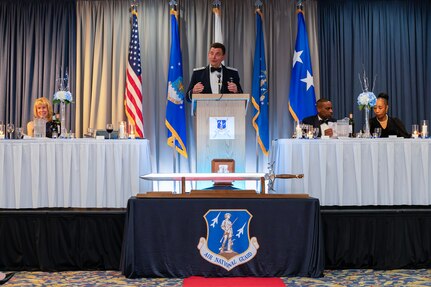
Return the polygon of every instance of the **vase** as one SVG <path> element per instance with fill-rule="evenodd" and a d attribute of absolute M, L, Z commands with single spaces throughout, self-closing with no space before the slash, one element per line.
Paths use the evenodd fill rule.
<path fill-rule="evenodd" d="M 66 138 L 67 133 L 66 122 L 66 103 L 63 101 L 61 101 L 60 104 L 60 117 L 61 129 L 60 138 Z"/>
<path fill-rule="evenodd" d="M 369 138 L 371 137 L 370 128 L 370 124 L 369 119 L 370 109 L 367 107 L 364 108 L 365 113 L 365 117 L 364 132 L 363 137 L 365 138 Z"/>

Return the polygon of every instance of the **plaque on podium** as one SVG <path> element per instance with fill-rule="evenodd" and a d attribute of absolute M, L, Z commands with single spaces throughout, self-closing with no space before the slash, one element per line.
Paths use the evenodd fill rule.
<path fill-rule="evenodd" d="M 195 119 L 196 127 L 195 138 L 196 136 L 197 156 L 196 169 L 197 173 L 211 173 L 211 160 L 218 159 L 232 159 L 235 163 L 235 171 L 241 173 L 245 172 L 245 143 L 246 137 L 245 130 L 245 125 L 246 113 L 250 97 L 248 94 L 194 94 L 192 97 L 192 112 Z M 198 182 L 197 188 L 200 189 L 212 186 L 212 182 Z M 244 188 L 244 184 L 238 183 L 234 183 L 234 187 Z"/>

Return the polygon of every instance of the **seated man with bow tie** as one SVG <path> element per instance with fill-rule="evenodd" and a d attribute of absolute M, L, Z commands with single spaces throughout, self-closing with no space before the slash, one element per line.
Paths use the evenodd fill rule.
<path fill-rule="evenodd" d="M 328 122 L 336 122 L 336 119 L 332 118 L 333 114 L 332 103 L 327 99 L 320 98 L 316 103 L 317 111 L 318 112 L 316 115 L 307 117 L 302 120 L 302 123 L 305 124 L 311 125 L 315 128 L 319 128 L 319 132 L 318 137 L 322 136 L 322 134 L 331 137 L 333 136 L 333 129 L 329 127 Z"/>
<path fill-rule="evenodd" d="M 213 43 L 208 53 L 209 66 L 194 69 L 190 83 L 187 92 L 187 100 L 191 101 L 192 94 L 204 93 L 205 94 L 215 94 L 238 93 L 242 93 L 238 71 L 236 69 L 222 65 L 225 55 L 226 50 L 224 45 L 220 43 Z"/>

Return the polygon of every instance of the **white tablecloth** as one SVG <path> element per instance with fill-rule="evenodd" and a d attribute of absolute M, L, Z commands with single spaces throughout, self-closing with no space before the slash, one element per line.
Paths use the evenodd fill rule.
<path fill-rule="evenodd" d="M 55 207 L 98 208 L 126 208 L 129 197 L 140 192 L 151 190 L 151 182 L 142 181 L 138 176 L 151 172 L 150 153 L 148 140 L 105 140 L 85 139 L 63 140 L 42 139 L 44 140 L 0 140 L 0 208 L 32 208 Z"/>
<path fill-rule="evenodd" d="M 275 186 L 276 193 L 306 193 L 313 197 L 319 198 L 321 205 L 355 206 L 360 205 L 431 205 L 431 140 L 397 138 L 399 139 L 356 139 L 306 140 L 282 139 L 274 141 L 272 145 L 272 158 L 275 162 L 274 169 L 276 173 L 304 173 L 305 178 L 298 180 L 288 180 L 276 179 Z"/>

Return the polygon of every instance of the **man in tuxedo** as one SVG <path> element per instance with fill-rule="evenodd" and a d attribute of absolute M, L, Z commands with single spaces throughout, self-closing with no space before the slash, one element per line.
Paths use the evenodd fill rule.
<path fill-rule="evenodd" d="M 332 128 L 329 128 L 328 122 L 336 122 L 336 119 L 333 118 L 333 110 L 331 100 L 320 98 L 316 103 L 317 111 L 317 115 L 307 117 L 302 120 L 302 123 L 305 124 L 311 125 L 315 128 L 319 128 L 319 138 L 322 134 L 330 137 L 333 136 L 333 132 Z"/>
<path fill-rule="evenodd" d="M 209 66 L 194 69 L 187 92 L 187 97 L 188 101 L 191 101 L 192 95 L 200 93 L 208 94 L 243 93 L 240 83 L 239 73 L 236 69 L 222 65 L 224 59 L 226 50 L 224 45 L 220 43 L 213 43 L 208 53 Z"/>

